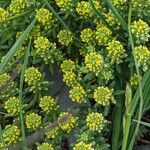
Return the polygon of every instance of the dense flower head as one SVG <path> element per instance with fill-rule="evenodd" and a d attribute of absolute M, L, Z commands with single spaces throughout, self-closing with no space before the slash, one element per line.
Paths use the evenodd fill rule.
<path fill-rule="evenodd" d="M 93 112 L 91 113 L 89 113 L 86 119 L 87 126 L 88 126 L 90 130 L 95 131 L 101 132 L 103 129 L 105 125 L 106 121 L 101 113 Z"/>
<path fill-rule="evenodd" d="M 71 89 L 69 93 L 69 97 L 70 97 L 72 101 L 80 103 L 86 103 L 87 99 L 87 95 L 84 89 L 81 85 L 76 85 L 78 86 L 75 86 Z"/>
<path fill-rule="evenodd" d="M 114 97 L 113 96 L 112 89 L 111 91 L 108 87 L 100 86 L 96 88 L 94 92 L 94 98 L 97 103 L 103 106 L 109 105 L 111 102 L 114 102 Z"/>
<path fill-rule="evenodd" d="M 36 130 L 38 127 L 39 129 L 39 127 L 41 124 L 41 118 L 42 120 L 41 116 L 36 113 L 31 113 L 27 115 L 26 116 L 25 120 L 26 126 L 28 129 Z"/>
<path fill-rule="evenodd" d="M 29 86 L 36 86 L 41 79 L 42 78 L 42 74 L 41 73 L 37 68 L 33 67 L 28 67 L 30 68 L 26 69 L 25 74 L 25 81 L 28 85 Z"/>
<path fill-rule="evenodd" d="M 57 36 L 58 40 L 58 41 L 62 44 L 60 45 L 67 46 L 73 42 L 73 35 L 69 30 L 65 29 L 61 30 Z"/>
<path fill-rule="evenodd" d="M 72 60 L 68 59 L 66 60 L 64 60 L 61 65 L 61 69 L 63 73 L 68 72 L 68 71 L 71 72 L 75 70 L 75 64 Z"/>
<path fill-rule="evenodd" d="M 19 114 L 19 99 L 16 97 L 11 97 L 5 102 L 4 107 L 11 116 L 15 116 Z"/>
<path fill-rule="evenodd" d="M 77 78 L 75 73 L 70 71 L 68 71 L 64 73 L 63 76 L 63 80 L 66 84 L 67 85 L 71 87 L 72 87 L 78 84 L 76 78 Z"/>
<path fill-rule="evenodd" d="M 53 146 L 51 144 L 47 143 L 43 143 L 37 147 L 37 150 L 54 150 Z"/>
<path fill-rule="evenodd" d="M 88 144 L 82 141 L 74 145 L 73 150 L 94 150 L 94 148 L 92 148 L 92 144 Z"/>
<path fill-rule="evenodd" d="M 3 131 L 3 132 L 2 136 L 3 134 L 4 143 L 7 145 L 13 144 L 18 142 L 20 137 L 20 132 L 19 128 L 15 125 L 7 125 Z"/>
<path fill-rule="evenodd" d="M 53 110 L 57 109 L 56 103 L 54 99 L 50 96 L 45 96 L 41 98 L 40 97 L 40 101 L 39 105 L 42 109 L 43 111 L 44 109 L 44 112 L 48 113 Z"/>
<path fill-rule="evenodd" d="M 53 13 L 49 12 L 49 10 L 45 8 L 39 8 L 41 9 L 37 10 L 36 14 L 36 18 L 38 22 L 42 24 L 43 26 L 47 28 L 51 28 L 53 25 L 55 21 L 55 19 L 53 17 Z"/>
<path fill-rule="evenodd" d="M 30 35 L 32 37 L 35 39 L 36 39 L 41 36 L 42 36 L 41 28 L 40 25 L 36 25 L 31 32 Z"/>
<path fill-rule="evenodd" d="M 140 19 L 138 21 L 134 21 L 131 26 L 131 30 L 137 41 L 135 42 L 139 43 L 148 41 L 149 36 L 150 38 L 149 31 L 150 33 L 150 28 L 148 24 Z"/>
<path fill-rule="evenodd" d="M 56 128 L 51 130 L 47 132 L 46 131 L 46 136 L 48 139 L 52 139 L 56 138 L 56 136 L 60 133 L 59 128 L 60 127 L 56 127 Z"/>
<path fill-rule="evenodd" d="M 111 40 L 113 41 L 109 42 L 107 48 L 106 46 L 107 56 L 111 61 L 113 63 L 117 63 L 118 64 L 122 62 L 122 58 L 126 57 L 125 51 L 123 45 L 121 44 L 122 43 L 116 40 Z"/>
<path fill-rule="evenodd" d="M 101 46 L 102 45 L 106 46 L 108 43 L 109 42 L 110 42 L 112 38 L 112 34 L 111 30 L 109 30 L 106 26 L 101 23 L 99 23 L 96 28 L 96 32 L 95 33 L 96 37 L 95 37 L 97 41 L 97 43 Z"/>
<path fill-rule="evenodd" d="M 145 46 L 140 45 L 140 46 L 135 47 L 135 50 L 134 48 L 136 58 L 139 64 L 139 66 L 142 66 L 143 70 L 146 71 L 148 67 L 148 66 L 150 63 L 150 53 L 149 49 Z"/>
<path fill-rule="evenodd" d="M 73 11 L 76 4 L 76 1 L 74 0 L 55 0 L 57 5 L 59 6 L 61 11 L 66 12 L 72 12 Z"/>
<path fill-rule="evenodd" d="M 136 88 L 139 83 L 139 80 L 141 80 L 141 75 L 140 78 L 137 74 L 133 74 L 130 79 L 130 82 L 131 86 L 135 87 Z"/>
<path fill-rule="evenodd" d="M 24 11 L 24 10 L 26 6 L 26 1 L 24 0 L 11 0 L 10 9 L 10 11 L 14 14 L 19 14 Z"/>
<path fill-rule="evenodd" d="M 7 11 L 0 7 L 0 21 L 2 21 L 6 20 L 6 19 L 8 16 L 9 15 Z"/>
<path fill-rule="evenodd" d="M 97 74 L 98 73 L 99 73 L 103 65 L 103 57 L 99 54 L 98 53 L 93 51 L 93 52 L 88 53 L 85 57 L 85 63 L 86 67 L 88 70 L 93 72 Z"/>
<path fill-rule="evenodd" d="M 25 50 L 26 50 L 24 46 L 23 46 L 19 47 L 19 48 L 14 55 L 16 58 L 19 58 L 25 54 Z"/>
<path fill-rule="evenodd" d="M 120 6 L 124 5 L 127 1 L 128 0 L 112 0 L 112 1 L 114 5 L 119 7 Z"/>
<path fill-rule="evenodd" d="M 76 9 L 77 13 L 82 17 L 80 18 L 86 18 L 86 19 L 93 16 L 94 14 L 92 9 L 89 3 L 90 2 L 84 1 L 80 1 L 82 2 L 78 2 L 77 5 Z M 96 9 L 101 10 L 100 3 L 97 1 L 93 1 L 96 8 Z"/>
<path fill-rule="evenodd" d="M 89 43 L 93 43 L 94 41 L 94 34 L 93 30 L 89 28 L 85 28 L 85 29 L 81 31 L 81 35 L 80 36 L 82 41 L 89 44 Z"/>
<path fill-rule="evenodd" d="M 66 116 L 69 116 L 67 121 L 65 123 L 61 124 L 60 123 L 60 128 L 64 131 L 68 133 L 76 126 L 76 122 L 78 118 L 73 116 L 67 112 L 63 112 L 62 115 L 61 113 L 58 119 L 61 119 Z"/>

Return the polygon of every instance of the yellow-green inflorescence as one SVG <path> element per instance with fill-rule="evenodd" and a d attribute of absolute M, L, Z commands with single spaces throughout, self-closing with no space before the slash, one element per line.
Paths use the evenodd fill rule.
<path fill-rule="evenodd" d="M 142 45 L 135 47 L 135 50 L 134 48 L 136 58 L 139 64 L 139 66 L 141 66 L 144 71 L 146 71 L 150 63 L 150 52 L 148 48 L 145 46 Z"/>
<path fill-rule="evenodd" d="M 130 79 L 130 83 L 132 87 L 136 88 L 139 83 L 140 79 L 141 81 L 141 75 L 140 78 L 137 74 L 133 74 Z"/>
<path fill-rule="evenodd" d="M 64 46 L 67 46 L 73 43 L 73 34 L 69 31 L 70 30 L 65 29 L 61 30 L 57 36 L 59 43 Z"/>
<path fill-rule="evenodd" d="M 41 116 L 36 113 L 31 113 L 27 115 L 26 116 L 25 120 L 26 126 L 27 128 L 32 130 L 36 130 L 38 127 L 39 129 L 39 127 L 41 124 L 41 118 L 42 120 Z"/>
<path fill-rule="evenodd" d="M 42 58 L 45 62 L 47 64 L 51 58 L 52 57 L 51 52 L 51 50 L 56 50 L 56 44 L 55 43 L 51 43 L 46 37 L 39 36 L 41 37 L 39 37 L 34 41 L 34 45 L 36 50 L 35 52 L 37 55 L 38 56 Z"/>
<path fill-rule="evenodd" d="M 123 5 L 128 1 L 126 0 L 112 0 L 113 4 L 118 7 Z"/>
<path fill-rule="evenodd" d="M 61 119 L 66 116 L 69 116 L 67 121 L 65 123 L 61 124 L 60 123 L 60 128 L 64 131 L 68 133 L 77 125 L 76 122 L 78 118 L 73 116 L 67 112 L 63 112 L 62 115 L 61 113 L 58 119 Z"/>
<path fill-rule="evenodd" d="M 106 121 L 101 113 L 93 112 L 91 113 L 89 113 L 86 119 L 87 126 L 88 126 L 90 130 L 95 131 L 101 132 L 103 129 L 105 125 L 105 123 L 108 121 Z"/>
<path fill-rule="evenodd" d="M 70 97 L 72 101 L 79 103 L 86 103 L 87 101 L 87 95 L 84 89 L 81 85 L 76 85 L 78 86 L 75 86 L 71 89 L 69 93 L 69 97 Z"/>
<path fill-rule="evenodd" d="M 19 14 L 24 11 L 24 10 L 26 6 L 26 0 L 11 0 L 10 9 L 10 11 L 14 14 Z"/>
<path fill-rule="evenodd" d="M 6 20 L 9 15 L 7 11 L 0 7 L 0 22 Z"/>
<path fill-rule="evenodd" d="M 53 139 L 57 137 L 56 136 L 60 133 L 60 131 L 59 127 L 55 127 L 57 128 L 51 130 L 46 133 L 46 137 L 49 139 Z"/>
<path fill-rule="evenodd" d="M 39 23 L 41 24 L 47 29 L 51 28 L 54 24 L 55 20 L 56 21 L 54 17 L 53 18 L 53 13 L 51 12 L 49 12 L 49 10 L 45 8 L 39 8 L 41 9 L 37 10 L 36 14 L 36 18 Z"/>
<path fill-rule="evenodd" d="M 96 88 L 94 92 L 94 98 L 97 103 L 103 106 L 109 105 L 111 102 L 115 103 L 113 95 L 112 90 L 111 91 L 108 87 L 100 86 Z"/>
<path fill-rule="evenodd" d="M 48 114 L 50 111 L 58 109 L 57 108 L 56 103 L 54 99 L 55 98 L 53 98 L 50 96 L 45 96 L 41 98 L 40 97 L 40 101 L 39 105 L 42 109 L 44 112 Z"/>
<path fill-rule="evenodd" d="M 95 73 L 96 74 L 98 74 L 102 68 L 103 66 L 103 56 L 102 58 L 101 54 L 98 53 L 94 51 L 89 53 L 85 56 L 85 65 L 88 70 Z"/>
<path fill-rule="evenodd" d="M 19 99 L 16 97 L 10 97 L 4 104 L 4 108 L 6 109 L 9 114 L 9 115 L 14 116 L 18 115 L 19 113 Z"/>
<path fill-rule="evenodd" d="M 92 148 L 92 144 L 88 144 L 82 141 L 74 145 L 73 150 L 94 150 L 94 148 Z"/>
<path fill-rule="evenodd" d="M 59 6 L 61 11 L 66 12 L 73 12 L 74 10 L 75 5 L 76 7 L 76 1 L 74 0 L 55 0 L 57 5 Z"/>
<path fill-rule="evenodd" d="M 112 31 L 107 28 L 106 26 L 101 23 L 99 23 L 98 25 L 97 23 L 96 31 L 95 32 L 95 36 L 97 37 L 95 37 L 98 44 L 98 45 L 102 46 L 106 46 L 108 43 L 109 42 L 111 41 L 112 37 Z"/>
<path fill-rule="evenodd" d="M 149 32 L 150 32 L 150 28 L 148 24 L 140 19 L 138 21 L 134 21 L 131 26 L 131 30 L 136 39 L 136 42 L 139 43 L 143 42 L 147 42 L 149 37 L 150 37 Z"/>
<path fill-rule="evenodd" d="M 20 138 L 20 128 L 19 130 L 18 126 L 14 125 L 7 125 L 3 131 L 3 135 L 2 133 L 4 142 L 7 146 L 8 145 L 13 144 L 18 142 Z"/>
<path fill-rule="evenodd" d="M 94 34 L 93 30 L 89 28 L 86 28 L 82 31 L 81 32 L 80 36 L 82 41 L 88 44 L 93 43 L 94 43 Z"/>
<path fill-rule="evenodd" d="M 52 144 L 47 143 L 43 143 L 37 147 L 37 150 L 54 150 L 53 146 L 52 145 Z"/>
<path fill-rule="evenodd" d="M 116 40 L 111 40 L 113 41 L 109 42 L 107 48 L 106 46 L 107 56 L 111 61 L 111 63 L 115 63 L 118 64 L 122 62 L 122 58 L 126 57 L 125 51 L 123 45 L 121 44 L 122 43 Z"/>

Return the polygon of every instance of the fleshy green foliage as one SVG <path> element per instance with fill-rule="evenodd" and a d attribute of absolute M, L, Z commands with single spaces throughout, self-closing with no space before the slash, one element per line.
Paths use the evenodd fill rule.
<path fill-rule="evenodd" d="M 37 147 L 37 150 L 54 150 L 53 146 L 51 144 L 47 143 L 43 143 Z"/>
<path fill-rule="evenodd" d="M 95 112 L 97 113 L 91 112 L 93 113 L 89 113 L 86 119 L 87 125 L 88 126 L 90 130 L 95 131 L 101 132 L 102 131 L 104 127 L 106 122 L 107 122 L 104 118 L 102 114 Z"/>
<path fill-rule="evenodd" d="M 32 130 L 36 130 L 38 127 L 39 129 L 39 127 L 41 124 L 41 116 L 40 116 L 36 113 L 31 113 L 27 115 L 26 116 L 25 120 L 26 126 L 27 128 Z"/>
<path fill-rule="evenodd" d="M 95 150 L 92 148 L 92 144 L 88 144 L 83 142 L 82 140 L 81 142 L 80 142 L 76 144 L 75 145 L 73 149 L 74 150 Z"/>

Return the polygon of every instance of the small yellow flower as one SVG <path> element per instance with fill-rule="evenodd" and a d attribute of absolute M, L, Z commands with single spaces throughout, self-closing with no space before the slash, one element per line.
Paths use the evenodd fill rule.
<path fill-rule="evenodd" d="M 73 150 L 94 150 L 94 148 L 92 148 L 92 144 L 86 144 L 86 143 L 82 141 L 76 144 L 75 145 L 73 148 Z"/>
<path fill-rule="evenodd" d="M 63 73 L 68 72 L 68 71 L 71 72 L 75 70 L 75 64 L 72 60 L 68 59 L 69 60 L 64 60 L 62 64 L 61 65 L 61 69 Z"/>
<path fill-rule="evenodd" d="M 46 137 L 49 139 L 53 139 L 56 138 L 56 137 L 59 133 L 59 128 L 58 127 L 56 128 L 51 130 L 46 133 Z"/>
<path fill-rule="evenodd" d="M 60 119 L 68 115 L 69 115 L 69 119 L 63 124 L 60 124 L 60 128 L 64 131 L 68 133 L 76 126 L 76 122 L 78 118 L 73 116 L 67 112 L 63 112 L 59 117 L 58 119 Z"/>
<path fill-rule="evenodd" d="M 19 128 L 15 125 L 7 125 L 3 131 L 3 136 L 4 142 L 6 145 L 10 145 L 18 142 L 20 137 L 20 132 Z"/>
<path fill-rule="evenodd" d="M 149 36 L 150 38 L 149 31 L 150 33 L 150 28 L 148 24 L 140 19 L 138 21 L 134 21 L 131 26 L 131 30 L 134 36 L 135 36 L 138 43 L 143 42 L 149 41 L 148 40 Z"/>
<path fill-rule="evenodd" d="M 123 45 L 121 44 L 122 43 L 116 40 L 111 40 L 113 41 L 109 42 L 107 48 L 106 46 L 107 56 L 111 61 L 113 63 L 117 63 L 118 64 L 122 62 L 122 58 L 126 57 L 125 51 Z"/>
<path fill-rule="evenodd" d="M 67 46 L 72 43 L 73 43 L 73 35 L 69 30 L 63 29 L 65 30 L 61 30 L 57 36 L 58 40 L 61 44 L 61 45 L 66 46 Z"/>
<path fill-rule="evenodd" d="M 27 115 L 26 116 L 25 120 L 26 126 L 28 129 L 36 130 L 41 124 L 41 118 L 42 120 L 41 116 L 40 116 L 36 113 L 31 113 Z"/>
<path fill-rule="evenodd" d="M 96 33 L 95 31 L 96 37 L 96 39 L 99 45 L 101 46 L 102 45 L 106 46 L 108 43 L 109 42 L 110 42 L 112 38 L 112 34 L 111 30 L 109 30 L 106 26 L 101 23 L 99 23 L 96 28 Z"/>
<path fill-rule="evenodd" d="M 130 79 L 130 82 L 131 86 L 135 87 L 136 88 L 139 83 L 139 80 L 141 80 L 141 75 L 140 78 L 137 74 L 133 74 Z"/>
<path fill-rule="evenodd" d="M 94 31 L 93 33 L 92 29 L 88 28 L 85 28 L 82 32 L 81 30 L 81 35 L 80 36 L 82 41 L 88 44 L 91 43 L 95 42 L 94 41 Z"/>
<path fill-rule="evenodd" d="M 71 89 L 69 93 L 69 97 L 70 97 L 72 101 L 80 103 L 86 103 L 87 99 L 86 100 L 87 96 L 86 93 L 83 87 L 79 85 L 78 85 L 76 86 L 75 86 Z"/>
<path fill-rule="evenodd" d="M 104 106 L 109 105 L 112 101 L 114 103 L 115 102 L 114 99 L 112 92 L 113 91 L 108 88 L 108 87 L 100 86 L 96 88 L 94 92 L 94 98 L 97 103 Z"/>
<path fill-rule="evenodd" d="M 41 98 L 40 101 L 39 105 L 42 109 L 43 111 L 44 109 L 44 112 L 48 113 L 53 110 L 56 110 L 57 108 L 55 100 L 50 96 L 45 96 Z"/>
<path fill-rule="evenodd" d="M 5 102 L 4 107 L 11 116 L 15 116 L 19 114 L 19 99 L 16 97 L 11 97 Z"/>
<path fill-rule="evenodd" d="M 54 150 L 53 146 L 51 144 L 47 143 L 43 143 L 37 147 L 37 150 Z"/>
<path fill-rule="evenodd" d="M 85 57 L 85 62 L 86 68 L 90 71 L 94 72 L 94 73 L 98 74 L 102 68 L 103 64 L 103 57 L 99 54 L 95 52 L 92 52 L 88 53 Z"/>
<path fill-rule="evenodd" d="M 118 7 L 123 5 L 128 1 L 126 0 L 112 0 L 113 4 Z"/>
<path fill-rule="evenodd" d="M 101 113 L 99 113 L 95 112 L 97 113 L 93 112 L 91 113 L 89 113 L 86 119 L 87 125 L 88 126 L 90 130 L 95 131 L 101 132 L 103 129 L 105 125 L 106 121 Z"/>
<path fill-rule="evenodd" d="M 6 19 L 8 16 L 9 15 L 7 11 L 0 7 L 0 21 L 2 21 L 6 20 Z"/>

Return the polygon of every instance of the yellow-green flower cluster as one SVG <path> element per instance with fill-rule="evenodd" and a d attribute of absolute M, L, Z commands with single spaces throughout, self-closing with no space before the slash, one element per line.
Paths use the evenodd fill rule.
<path fill-rule="evenodd" d="M 114 5 L 119 7 L 120 6 L 124 5 L 127 1 L 128 0 L 112 0 L 112 1 Z"/>
<path fill-rule="evenodd" d="M 24 11 L 24 10 L 26 6 L 26 1 L 24 0 L 12 0 L 10 6 L 10 11 L 14 14 L 19 14 Z"/>
<path fill-rule="evenodd" d="M 91 43 L 95 42 L 94 41 L 94 34 L 93 30 L 89 28 L 85 28 L 82 32 L 81 30 L 81 35 L 80 36 L 82 41 L 88 44 Z"/>
<path fill-rule="evenodd" d="M 76 9 L 77 13 L 82 17 L 80 18 L 84 18 L 88 19 L 89 17 L 93 17 L 94 14 L 92 8 L 90 6 L 89 2 L 85 1 L 80 1 L 82 2 L 78 2 Z M 101 10 L 100 3 L 97 1 L 93 1 L 96 8 L 96 9 Z"/>
<path fill-rule="evenodd" d="M 82 141 L 76 144 L 75 145 L 73 148 L 73 150 L 94 150 L 94 148 L 92 148 L 92 144 L 86 144 L 86 143 Z"/>
<path fill-rule="evenodd" d="M 51 130 L 46 133 L 46 137 L 49 139 L 53 139 L 56 138 L 56 137 L 59 133 L 59 128 L 57 126 L 56 128 Z"/>
<path fill-rule="evenodd" d="M 40 116 L 36 113 L 31 113 L 27 115 L 26 116 L 25 120 L 26 126 L 28 129 L 36 130 L 38 127 L 39 129 L 39 127 L 41 124 L 41 118 L 42 120 L 41 116 Z"/>
<path fill-rule="evenodd" d="M 111 102 L 115 102 L 114 99 L 113 95 L 112 90 L 111 91 L 108 87 L 100 86 L 96 88 L 94 92 L 94 98 L 97 103 L 103 106 L 109 105 Z"/>
<path fill-rule="evenodd" d="M 55 19 L 53 17 L 53 13 L 49 12 L 50 11 L 44 8 L 39 8 L 41 9 L 37 10 L 36 14 L 36 18 L 38 22 L 42 24 L 46 29 L 48 29 L 52 27 L 55 21 Z"/>
<path fill-rule="evenodd" d="M 110 42 L 112 38 L 112 34 L 111 30 L 109 30 L 106 26 L 101 23 L 99 23 L 96 28 L 96 32 L 95 33 L 96 37 L 95 37 L 99 45 L 102 46 L 104 45 L 105 47 L 108 43 L 109 42 Z"/>
<path fill-rule="evenodd" d="M 44 112 L 48 114 L 50 111 L 58 109 L 57 108 L 56 103 L 54 99 L 50 96 L 45 96 L 41 98 L 40 101 L 39 105 L 42 109 Z"/>
<path fill-rule="evenodd" d="M 24 55 L 25 51 L 26 50 L 24 46 L 23 46 L 19 47 L 19 48 L 14 55 L 17 59 L 18 58 Z"/>
<path fill-rule="evenodd" d="M 51 144 L 47 143 L 43 143 L 37 147 L 37 150 L 54 150 L 53 146 Z"/>
<path fill-rule="evenodd" d="M 137 87 L 138 83 L 139 85 L 139 80 L 141 80 L 141 76 L 140 78 L 137 74 L 133 74 L 133 76 L 131 76 L 130 81 L 131 86 L 136 87 Z"/>
<path fill-rule="evenodd" d="M 95 72 L 93 73 L 98 74 L 102 68 L 103 64 L 103 57 L 99 54 L 98 53 L 93 51 L 93 52 L 88 53 L 85 57 L 85 62 L 86 68 L 90 71 Z"/>
<path fill-rule="evenodd" d="M 67 46 L 72 43 L 73 43 L 73 35 L 69 30 L 65 29 L 64 29 L 62 30 L 61 30 L 57 36 L 59 43 L 61 43 L 61 45 L 66 46 Z"/>
<path fill-rule="evenodd" d="M 0 7 L 0 21 L 2 21 L 6 20 L 6 19 L 8 16 L 9 15 L 7 11 Z"/>
<path fill-rule="evenodd" d="M 149 49 L 145 46 L 140 45 L 140 46 L 135 47 L 135 50 L 134 48 L 136 58 L 139 64 L 139 66 L 142 66 L 144 71 L 146 71 L 148 67 L 148 66 L 150 63 L 150 53 Z"/>
<path fill-rule="evenodd" d="M 30 37 L 34 37 L 32 38 L 36 39 L 41 36 L 42 36 L 41 29 L 40 25 L 36 25 L 33 29 L 30 34 Z"/>
<path fill-rule="evenodd" d="M 73 9 L 75 6 L 75 0 L 55 0 L 57 5 L 59 6 L 61 11 L 66 12 L 71 12 L 75 9 Z"/>
<path fill-rule="evenodd" d="M 61 113 L 58 119 L 62 119 L 64 117 L 69 115 L 68 119 L 65 123 L 61 124 L 60 123 L 60 128 L 64 131 L 68 133 L 75 127 L 76 123 L 76 122 L 78 118 L 73 116 L 67 112 L 63 112 L 62 115 Z"/>
<path fill-rule="evenodd" d="M 125 51 L 123 45 L 121 44 L 122 43 L 116 40 L 111 40 L 113 41 L 109 42 L 107 48 L 106 46 L 107 56 L 111 61 L 111 63 L 117 63 L 118 64 L 122 62 L 122 58 L 126 57 Z"/>
<path fill-rule="evenodd" d="M 42 75 L 37 68 L 33 67 L 28 67 L 30 68 L 26 69 L 25 74 L 25 82 L 29 85 L 27 86 L 34 87 L 35 88 L 41 80 L 42 76 Z"/>
<path fill-rule="evenodd" d="M 11 97 L 5 102 L 4 107 L 11 116 L 15 116 L 19 114 L 19 99 L 16 97 Z"/>
<path fill-rule="evenodd" d="M 20 132 L 19 128 L 15 125 L 7 125 L 3 131 L 3 135 L 4 143 L 7 145 L 13 144 L 18 142 L 20 137 Z"/>
<path fill-rule="evenodd" d="M 64 60 L 61 65 L 61 69 L 63 73 L 68 72 L 73 72 L 75 69 L 75 64 L 72 60 L 68 59 L 66 60 Z"/>
<path fill-rule="evenodd" d="M 148 24 L 140 19 L 138 21 L 134 21 L 131 26 L 131 30 L 136 39 L 138 43 L 143 42 L 149 41 L 148 40 L 149 36 L 150 38 L 149 31 L 150 33 L 150 28 Z"/>
<path fill-rule="evenodd" d="M 48 63 L 52 56 L 51 51 L 52 50 L 56 50 L 56 44 L 55 43 L 51 43 L 46 37 L 44 37 L 41 36 L 37 38 L 34 42 L 35 45 L 34 45 L 36 49 L 36 52 L 35 53 L 44 60 L 46 64 Z"/>
<path fill-rule="evenodd" d="M 93 112 L 91 113 L 89 113 L 86 119 L 87 126 L 88 126 L 90 130 L 95 131 L 101 132 L 103 129 L 105 125 L 106 121 L 101 113 Z"/>
<path fill-rule="evenodd" d="M 87 99 L 87 95 L 84 89 L 81 85 L 76 85 L 78 86 L 75 86 L 71 89 L 69 93 L 69 97 L 70 97 L 72 101 L 80 103 L 86 103 Z"/>

